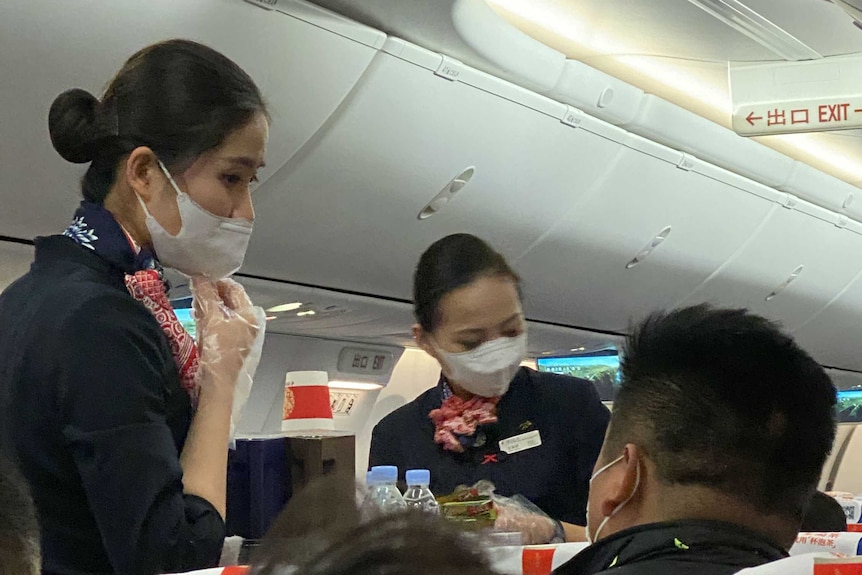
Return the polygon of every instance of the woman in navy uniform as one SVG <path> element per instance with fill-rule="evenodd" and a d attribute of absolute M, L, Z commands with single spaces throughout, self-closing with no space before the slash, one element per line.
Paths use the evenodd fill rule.
<path fill-rule="evenodd" d="M 526 355 L 526 323 L 522 307 L 519 278 L 503 257 L 478 237 L 460 233 L 437 241 L 422 255 L 415 274 L 414 288 L 415 316 L 414 336 L 419 346 L 440 363 L 442 373 L 438 385 L 383 419 L 373 430 L 369 465 L 397 465 L 402 470 L 417 468 L 430 469 L 434 494 L 450 494 L 458 485 L 471 485 L 482 479 L 493 481 L 498 495 L 522 495 L 565 526 L 567 540 L 584 540 L 585 515 L 590 476 L 602 443 L 610 415 L 590 382 L 555 374 L 541 373 L 520 366 Z"/>
<path fill-rule="evenodd" d="M 222 280 L 241 266 L 252 229 L 254 214 L 249 187 L 264 156 L 268 133 L 268 118 L 261 93 L 250 77 L 231 59 L 205 46 L 187 40 L 171 40 L 144 48 L 129 59 L 99 99 L 80 88 L 63 92 L 52 104 L 48 120 L 52 143 L 64 160 L 90 164 L 82 181 L 83 200 L 65 234 L 36 238 L 33 268 L 0 295 L 0 442 L 11 451 L 32 489 L 41 528 L 42 573 L 67 575 L 101 573 L 145 574 L 185 571 L 218 565 L 225 534 L 227 446 L 236 381 L 260 325 L 240 284 Z M 192 277 L 200 346 L 181 326 L 169 302 L 162 264 Z"/>

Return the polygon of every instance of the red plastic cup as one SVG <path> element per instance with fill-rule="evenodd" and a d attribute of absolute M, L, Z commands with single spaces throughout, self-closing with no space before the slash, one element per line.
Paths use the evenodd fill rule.
<path fill-rule="evenodd" d="M 553 561 L 556 547 L 552 546 L 544 546 L 540 547 L 537 546 L 533 547 L 525 547 L 522 552 L 522 569 L 523 575 L 550 575 L 553 570 Z"/>

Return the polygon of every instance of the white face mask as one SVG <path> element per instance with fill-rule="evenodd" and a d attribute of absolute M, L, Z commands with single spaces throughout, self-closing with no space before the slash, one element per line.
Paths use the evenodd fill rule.
<path fill-rule="evenodd" d="M 442 359 L 448 367 L 450 379 L 470 393 L 483 397 L 500 397 L 508 391 L 510 384 L 526 354 L 527 342 L 526 332 L 514 337 L 504 337 L 489 341 L 472 350 L 461 353 L 449 353 L 435 346 Z"/>
<path fill-rule="evenodd" d="M 180 189 L 164 165 L 159 160 L 159 165 L 178 195 L 176 199 L 182 227 L 177 235 L 171 235 L 149 212 L 143 201 L 138 197 L 146 215 L 146 224 L 151 236 L 154 250 L 161 263 L 186 275 L 203 275 L 213 280 L 225 278 L 239 270 L 243 262 L 253 229 L 253 222 L 242 218 L 219 217 L 205 210 Z"/>
<path fill-rule="evenodd" d="M 641 478 L 640 473 L 640 465 L 638 464 L 636 472 L 636 483 L 632 493 L 613 510 L 610 515 L 606 516 L 601 522 L 596 530 L 595 535 L 591 535 L 590 531 L 589 510 L 589 503 L 587 507 L 587 518 L 586 533 L 587 541 L 591 544 L 598 541 L 601 532 L 611 518 L 618 514 L 634 496 L 638 490 Z M 592 476 L 589 483 L 592 485 L 593 481 L 601 474 L 623 460 L 625 456 L 623 455 L 599 469 Z"/>

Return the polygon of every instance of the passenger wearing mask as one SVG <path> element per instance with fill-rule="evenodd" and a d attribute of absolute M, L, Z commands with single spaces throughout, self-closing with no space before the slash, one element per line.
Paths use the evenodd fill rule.
<path fill-rule="evenodd" d="M 629 337 L 623 357 L 622 381 L 603 448 L 591 481 L 587 534 L 596 542 L 557 570 L 558 575 L 666 575 L 725 575 L 786 557 L 795 540 L 835 436 L 835 389 L 823 369 L 788 336 L 767 320 L 740 310 L 713 309 L 703 305 L 650 316 Z"/>
<path fill-rule="evenodd" d="M 373 430 L 370 465 L 397 465 L 401 469 L 421 468 L 431 470 L 431 490 L 438 496 L 450 493 L 458 486 L 489 479 L 496 487 L 496 493 L 504 496 L 523 495 L 555 520 L 567 523 L 566 535 L 569 540 L 582 540 L 585 515 L 589 477 L 600 448 L 610 414 L 589 382 L 556 374 L 540 373 L 520 366 L 527 354 L 526 323 L 521 301 L 520 279 L 501 255 L 477 237 L 459 233 L 437 241 L 422 255 L 415 273 L 414 292 L 415 316 L 414 336 L 419 346 L 439 362 L 442 372 L 438 385 L 383 419 Z"/>
<path fill-rule="evenodd" d="M 249 189 L 263 160 L 269 124 L 261 94 L 250 77 L 232 61 L 212 49 L 190 41 L 173 40 L 147 47 L 128 59 L 100 100 L 78 88 L 56 98 L 48 116 L 54 149 L 68 162 L 90 163 L 82 182 L 84 199 L 64 234 L 36 239 L 33 268 L 0 296 L 0 426 L 31 485 L 41 524 L 44 573 L 159 573 L 185 571 L 217 564 L 224 539 L 227 450 L 234 390 L 245 358 L 262 325 L 240 285 L 225 279 L 241 266 L 255 219 Z M 181 327 L 168 301 L 161 264 L 193 277 L 200 349 Z"/>

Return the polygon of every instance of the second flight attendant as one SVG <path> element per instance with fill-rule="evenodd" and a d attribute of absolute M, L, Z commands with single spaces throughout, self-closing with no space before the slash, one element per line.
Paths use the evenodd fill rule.
<path fill-rule="evenodd" d="M 414 295 L 416 319 L 414 335 L 418 345 L 440 363 L 442 374 L 436 386 L 383 419 L 373 431 L 370 465 L 397 465 L 402 469 L 418 468 L 431 469 L 432 489 L 437 496 L 451 493 L 458 485 L 470 485 L 484 479 L 494 482 L 498 495 L 522 495 L 565 526 L 568 540 L 583 540 L 584 526 L 590 476 L 604 437 L 610 414 L 589 382 L 561 375 L 537 372 L 520 366 L 526 355 L 526 323 L 521 303 L 520 279 L 501 255 L 476 236 L 458 233 L 436 242 L 422 255 L 415 274 Z"/>

